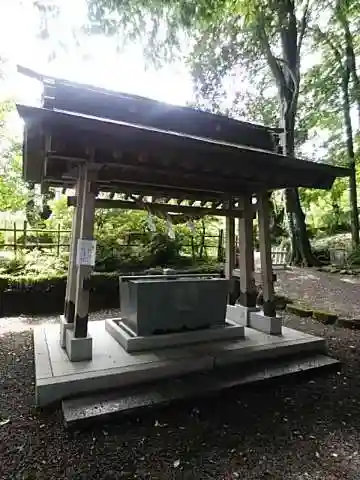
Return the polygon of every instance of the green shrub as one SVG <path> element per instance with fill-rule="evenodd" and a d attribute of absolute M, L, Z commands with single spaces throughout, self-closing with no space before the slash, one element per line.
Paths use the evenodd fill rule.
<path fill-rule="evenodd" d="M 181 245 L 177 238 L 171 239 L 167 234 L 159 233 L 154 235 L 151 240 L 146 247 L 145 256 L 147 263 L 154 265 L 171 266 L 175 265 L 177 261 L 180 257 L 180 251 Z"/>
<path fill-rule="evenodd" d="M 138 239 L 133 238 L 130 245 L 119 245 L 117 241 L 108 239 L 98 241 L 97 245 L 96 266 L 97 271 L 134 270 L 144 269 L 159 266 L 171 266 L 183 264 L 184 260 L 180 256 L 180 249 L 181 245 L 178 239 L 172 240 L 165 234 L 159 233 L 155 235 L 140 234 Z"/>
<path fill-rule="evenodd" d="M 26 263 L 25 256 L 21 254 L 17 256 L 1 255 L 0 258 L 0 274 L 16 274 L 24 270 Z"/>
<path fill-rule="evenodd" d="M 41 246 L 41 244 L 52 244 L 53 242 L 53 238 L 51 234 L 46 232 L 42 233 L 42 232 L 36 235 L 32 234 L 26 235 L 26 243 L 28 244 Z M 17 240 L 18 245 L 19 244 L 24 244 L 24 237 L 22 234 Z"/>
<path fill-rule="evenodd" d="M 347 261 L 350 266 L 356 266 L 360 265 L 360 248 L 358 248 L 353 250 L 352 250 L 350 254 L 348 256 Z"/>
<path fill-rule="evenodd" d="M 23 276 L 32 275 L 36 276 L 41 275 L 47 276 L 50 272 L 53 274 L 63 274 L 67 271 L 68 253 L 63 253 L 59 256 L 54 256 L 52 250 L 43 251 L 36 249 L 25 252 L 19 253 L 15 256 L 6 256 L 0 257 L 0 273 Z"/>

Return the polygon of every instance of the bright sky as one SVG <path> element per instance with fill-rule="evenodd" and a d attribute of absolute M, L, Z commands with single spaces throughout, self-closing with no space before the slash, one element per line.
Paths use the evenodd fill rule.
<path fill-rule="evenodd" d="M 85 83 L 96 85 L 115 90 L 143 95 L 171 103 L 183 105 L 192 98 L 192 81 L 183 64 L 173 65 L 158 71 L 146 69 L 140 45 L 132 45 L 122 54 L 118 53 L 115 39 L 99 35 L 95 36 L 78 35 L 74 39 L 73 32 L 79 29 L 86 21 L 86 9 L 85 0 L 57 0 L 61 13 L 50 25 L 50 38 L 45 41 L 37 37 L 41 27 L 38 10 L 33 7 L 33 0 L 0 0 L 0 55 L 10 60 L 13 65 L 17 63 L 43 73 Z M 16 95 L 17 100 L 34 104 L 40 94 L 37 82 L 30 81 L 19 75 L 12 77 L 10 92 Z M 56 0 L 47 0 L 53 4 Z M 51 57 L 56 50 L 55 58 Z M 76 39 L 80 45 L 76 45 Z"/>

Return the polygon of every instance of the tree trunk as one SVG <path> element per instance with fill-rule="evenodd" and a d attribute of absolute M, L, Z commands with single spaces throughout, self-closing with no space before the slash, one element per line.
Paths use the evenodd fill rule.
<path fill-rule="evenodd" d="M 280 33 L 282 56 L 281 67 L 278 59 L 268 52 L 268 59 L 277 84 L 281 104 L 280 113 L 280 125 L 284 132 L 283 145 L 284 155 L 294 156 L 295 141 L 294 143 L 295 122 L 298 100 L 300 77 L 300 51 L 303 37 L 307 24 L 309 2 L 307 2 L 300 24 L 301 28 L 298 32 L 298 22 L 295 9 L 295 3 L 279 1 L 276 6 Z M 298 189 L 285 189 L 285 203 L 291 246 L 291 264 L 310 266 L 320 264 L 312 253 L 305 221 L 305 216 L 301 207 Z"/>
<path fill-rule="evenodd" d="M 349 84 L 350 71 L 347 66 L 342 76 L 343 105 L 344 121 L 346 132 L 346 140 L 349 163 L 350 174 L 349 179 L 349 195 L 351 214 L 351 226 L 352 246 L 354 249 L 359 247 L 359 215 L 357 203 L 357 194 L 356 171 L 353 137 L 352 125 L 350 113 Z"/>
<path fill-rule="evenodd" d="M 291 264 L 305 266 L 314 266 L 320 263 L 313 254 L 310 243 L 305 220 L 305 215 L 302 209 L 298 189 L 285 189 L 285 203 L 291 246 Z M 294 109 L 282 114 L 282 125 L 284 129 L 284 153 L 290 156 L 294 156 L 294 146 L 295 116 Z"/>

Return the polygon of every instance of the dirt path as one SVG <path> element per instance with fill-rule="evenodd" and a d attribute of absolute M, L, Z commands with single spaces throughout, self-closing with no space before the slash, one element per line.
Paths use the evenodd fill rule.
<path fill-rule="evenodd" d="M 144 412 L 137 417 L 121 418 L 119 422 L 105 423 L 81 432 L 68 433 L 64 428 L 60 409 L 34 410 L 34 374 L 32 332 L 10 333 L 0 336 L 0 480 L 151 480 L 359 480 L 360 462 L 360 332 L 322 324 L 312 320 L 286 316 L 284 321 L 288 326 L 326 337 L 331 355 L 342 360 L 342 369 L 307 378 L 287 379 L 270 384 L 232 390 L 214 398 L 191 400 L 160 409 Z"/>
<path fill-rule="evenodd" d="M 327 273 L 308 268 L 294 268 L 277 272 L 276 292 L 304 305 L 317 308 L 320 310 L 334 312 L 343 317 L 360 318 L 360 277 L 353 277 L 345 275 Z"/>

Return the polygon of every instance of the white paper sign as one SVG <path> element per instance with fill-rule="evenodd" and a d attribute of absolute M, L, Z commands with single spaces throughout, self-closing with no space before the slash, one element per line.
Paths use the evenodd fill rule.
<path fill-rule="evenodd" d="M 79 239 L 77 245 L 77 250 L 76 265 L 82 265 L 93 266 L 95 265 L 96 251 L 96 240 L 89 240 Z"/>

